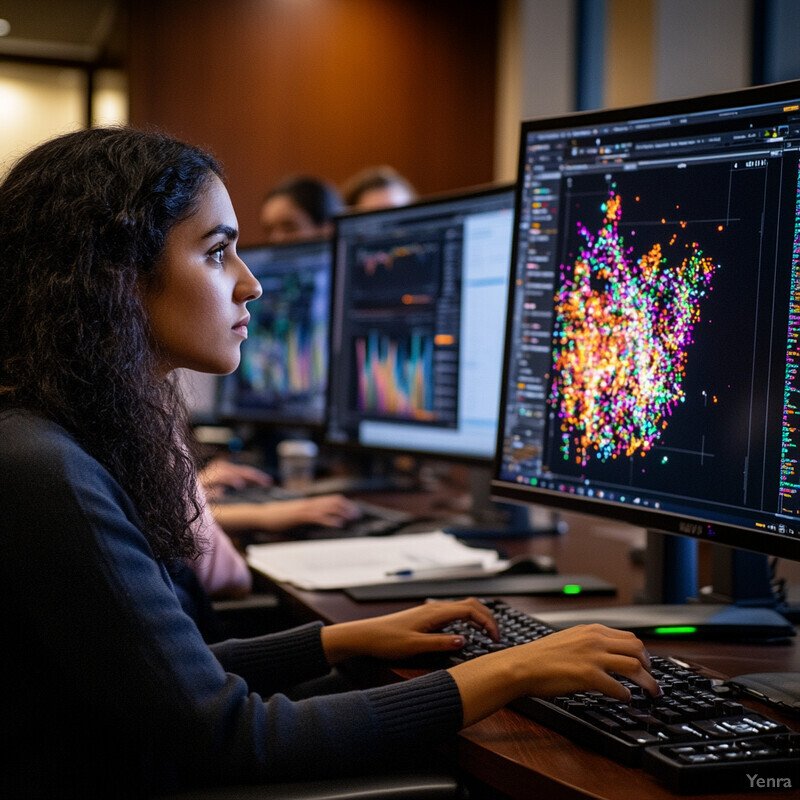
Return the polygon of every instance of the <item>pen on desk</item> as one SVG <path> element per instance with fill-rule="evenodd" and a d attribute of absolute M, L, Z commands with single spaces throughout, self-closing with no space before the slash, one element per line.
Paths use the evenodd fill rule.
<path fill-rule="evenodd" d="M 386 577 L 401 577 L 405 578 L 441 575 L 445 576 L 451 573 L 459 573 L 468 570 L 484 569 L 484 562 L 472 562 L 462 564 L 444 565 L 416 568 L 404 568 L 386 572 Z"/>

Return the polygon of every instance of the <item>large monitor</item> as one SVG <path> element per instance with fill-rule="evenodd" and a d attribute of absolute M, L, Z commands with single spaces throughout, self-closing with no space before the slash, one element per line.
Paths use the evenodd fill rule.
<path fill-rule="evenodd" d="M 330 239 L 288 244 L 239 248 L 239 254 L 262 285 L 262 296 L 248 304 L 251 320 L 246 341 L 242 343 L 240 364 L 236 371 L 222 381 L 218 414 L 220 419 L 310 430 L 321 430 L 325 417 L 328 365 L 328 342 L 332 253 Z"/>
<path fill-rule="evenodd" d="M 800 560 L 800 88 L 800 81 L 633 108 L 597 111 L 522 123 L 512 272 L 493 495 L 624 520 L 650 530 Z"/>
<path fill-rule="evenodd" d="M 513 224 L 513 186 L 497 186 L 434 198 L 408 206 L 345 215 L 336 221 L 333 307 L 331 323 L 331 375 L 326 439 L 333 445 L 383 452 L 423 454 L 490 465 L 495 447 L 507 291 Z"/>

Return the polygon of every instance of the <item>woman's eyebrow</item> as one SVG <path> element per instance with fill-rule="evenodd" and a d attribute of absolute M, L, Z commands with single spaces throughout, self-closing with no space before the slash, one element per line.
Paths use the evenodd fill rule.
<path fill-rule="evenodd" d="M 234 240 L 238 239 L 238 230 L 230 226 L 221 223 L 220 225 L 216 226 L 205 234 L 202 238 L 208 238 L 219 234 L 223 234 L 228 238 Z"/>

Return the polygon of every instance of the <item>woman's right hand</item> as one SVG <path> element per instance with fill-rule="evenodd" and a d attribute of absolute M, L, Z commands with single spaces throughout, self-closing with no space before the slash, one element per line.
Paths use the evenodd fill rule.
<path fill-rule="evenodd" d="M 630 699 L 630 691 L 609 673 L 614 673 L 627 678 L 639 685 L 653 697 L 662 694 L 657 682 L 650 673 L 649 657 L 643 643 L 631 633 L 596 624 L 578 626 L 548 635 L 536 641 L 472 659 L 449 669 L 458 686 L 462 698 L 464 726 L 472 724 L 517 698 L 526 695 L 549 697 L 581 690 L 596 690 L 623 701 Z"/>
<path fill-rule="evenodd" d="M 284 529 L 299 525 L 312 524 L 335 527 L 343 527 L 348 521 L 356 519 L 361 515 L 358 505 L 341 494 L 331 494 L 293 500 L 281 501 L 277 504 L 270 504 L 273 521 Z"/>

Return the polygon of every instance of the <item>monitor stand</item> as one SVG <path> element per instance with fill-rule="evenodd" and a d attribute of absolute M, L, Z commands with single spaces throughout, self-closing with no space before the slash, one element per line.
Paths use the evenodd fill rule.
<path fill-rule="evenodd" d="M 509 538 L 526 538 L 534 536 L 563 534 L 568 527 L 555 511 L 526 504 L 516 504 L 501 502 L 496 502 L 491 499 L 491 467 L 473 466 L 468 469 L 469 492 L 471 499 L 470 515 L 473 523 L 465 525 L 449 526 L 446 530 L 461 539 L 486 540 Z"/>
<path fill-rule="evenodd" d="M 794 627 L 777 609 L 777 602 L 769 584 L 765 582 L 761 559 L 766 567 L 766 556 L 747 560 L 748 574 L 746 581 L 743 573 L 727 582 L 728 586 L 748 587 L 745 597 L 736 596 L 697 598 L 697 542 L 690 538 L 648 530 L 645 561 L 646 573 L 645 590 L 639 603 L 627 606 L 567 611 L 545 612 L 536 615 L 555 627 L 564 627 L 587 622 L 601 622 L 612 627 L 630 630 L 643 637 L 765 642 L 784 641 L 795 635 Z"/>

